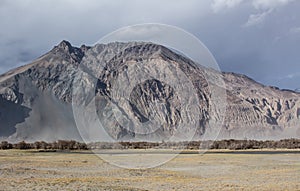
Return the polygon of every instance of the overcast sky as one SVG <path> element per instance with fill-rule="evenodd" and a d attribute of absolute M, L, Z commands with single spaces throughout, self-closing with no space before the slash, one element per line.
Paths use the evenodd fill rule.
<path fill-rule="evenodd" d="M 84 0 L 80 1 L 72 0 L 0 0 L 0 73 L 4 73 L 10 69 L 27 63 L 48 51 L 63 39 L 70 41 L 72 45 L 79 46 L 83 44 L 91 45 L 98 41 L 101 37 L 121 27 L 129 25 L 152 22 L 172 25 L 180 27 L 198 37 L 208 48 L 212 53 L 223 71 L 230 71 L 245 74 L 262 83 L 290 89 L 300 88 L 300 0 L 183 0 L 179 1 L 173 0 L 118 0 Z"/>

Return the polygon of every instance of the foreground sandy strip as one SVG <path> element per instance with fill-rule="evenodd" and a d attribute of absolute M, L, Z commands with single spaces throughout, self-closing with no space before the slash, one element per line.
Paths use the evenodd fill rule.
<path fill-rule="evenodd" d="M 215 150 L 217 151 L 210 151 L 205 154 L 199 154 L 195 151 L 188 151 L 179 155 L 169 162 L 158 167 L 144 170 L 136 169 L 124 169 L 109 164 L 98 157 L 89 151 L 75 152 L 61 152 L 49 153 L 30 151 L 8 150 L 6 151 L 0 150 L 0 190 L 113 190 L 191 190 L 300 190 L 300 150 L 294 150 L 290 151 L 286 150 L 240 151 L 236 152 Z M 158 151 L 158 155 L 163 155 L 165 151 Z M 117 156 L 111 155 L 114 159 Z M 142 153 L 146 151 L 139 151 Z"/>

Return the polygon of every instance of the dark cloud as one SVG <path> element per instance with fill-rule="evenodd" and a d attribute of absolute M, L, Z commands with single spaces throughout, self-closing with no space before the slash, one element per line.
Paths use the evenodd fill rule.
<path fill-rule="evenodd" d="M 134 0 L 125 1 L 95 0 L 82 1 L 58 0 L 45 1 L 23 0 L 8 1 L 2 0 L 0 4 L 0 21 L 1 25 L 0 36 L 0 74 L 19 65 L 27 63 L 46 52 L 63 39 L 69 40 L 74 45 L 79 46 L 83 44 L 94 44 L 104 35 L 116 29 L 129 25 L 147 22 L 155 22 L 169 24 L 181 27 L 192 33 L 205 43 L 216 58 L 221 69 L 245 74 L 265 84 L 278 86 L 282 88 L 298 88 L 300 65 L 300 55 L 298 51 L 300 47 L 300 1 L 290 0 L 216 0 L 212 1 L 208 0 L 200 1 L 196 0 L 176 2 L 172 0 L 161 1 L 157 0 L 148 1 Z"/>

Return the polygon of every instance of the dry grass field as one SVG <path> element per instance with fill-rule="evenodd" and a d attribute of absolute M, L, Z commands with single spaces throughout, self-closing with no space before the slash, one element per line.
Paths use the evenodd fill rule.
<path fill-rule="evenodd" d="M 195 190 L 300 190 L 300 150 L 253 150 L 241 151 L 211 150 L 205 154 L 199 154 L 195 151 L 188 151 L 181 154 L 172 160 L 155 168 L 145 169 L 126 169 L 117 167 L 110 164 L 101 159 L 89 151 L 59 152 L 39 152 L 31 150 L 0 150 L 0 190 L 92 190 L 126 190 L 130 191 L 153 190 L 180 190 L 184 191 Z M 115 158 L 115 155 L 110 154 L 106 156 Z M 149 155 L 145 155 L 145 160 L 149 160 Z M 164 152 L 159 152 L 158 155 L 164 155 Z M 123 158 L 119 154 L 118 158 Z M 144 155 L 139 154 L 140 157 Z"/>

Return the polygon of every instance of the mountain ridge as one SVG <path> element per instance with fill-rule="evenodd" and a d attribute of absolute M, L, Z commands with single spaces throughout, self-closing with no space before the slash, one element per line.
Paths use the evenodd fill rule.
<path fill-rule="evenodd" d="M 245 75 L 228 72 L 217 73 L 209 71 L 205 68 L 196 68 L 195 64 L 189 59 L 177 54 L 165 47 L 151 43 L 143 42 L 98 44 L 92 47 L 83 45 L 79 48 L 73 46 L 67 41 L 63 41 L 51 50 L 31 63 L 12 70 L 0 76 L 0 121 L 3 125 L 0 129 L 0 137 L 16 140 L 42 140 L 71 139 L 80 140 L 81 136 L 76 128 L 72 110 L 72 89 L 73 81 L 77 74 L 78 68 L 82 66 L 83 61 L 92 63 L 88 66 L 99 79 L 95 94 L 100 99 L 106 102 L 112 99 L 109 87 L 113 87 L 116 79 L 130 63 L 137 63 L 149 60 L 155 60 L 162 63 L 169 62 L 189 76 L 196 89 L 199 101 L 201 127 L 197 128 L 198 139 L 208 130 L 207 125 L 213 117 L 213 113 L 217 113 L 211 105 L 211 97 L 209 97 L 209 86 L 205 77 L 201 73 L 206 73 L 212 75 L 221 75 L 225 83 L 227 98 L 226 114 L 219 138 L 247 138 L 262 139 L 267 138 L 276 139 L 283 138 L 300 138 L 299 122 L 300 114 L 300 92 L 281 90 L 275 87 L 263 85 Z M 148 81 L 134 89 L 130 103 L 134 105 L 130 107 L 124 105 L 126 111 L 131 115 L 144 120 L 150 116 L 151 112 L 147 109 L 148 101 L 139 100 L 143 96 L 153 102 L 155 97 L 169 106 L 169 116 L 164 120 L 162 116 L 158 119 L 166 126 L 158 133 L 160 138 L 173 133 L 166 130 L 175 127 L 181 120 L 177 111 L 180 105 L 176 104 L 177 97 L 166 98 L 160 95 L 169 95 L 173 90 L 168 85 L 160 82 Z M 102 119 L 107 126 L 109 134 L 116 139 L 126 139 L 138 136 L 119 124 L 111 127 L 116 121 L 112 118 L 108 120 Z M 12 116 L 14 112 L 24 113 L 19 117 Z M 153 95 L 149 95 L 149 86 L 154 88 Z M 171 79 L 176 79 L 176 73 L 170 73 Z M 160 69 L 160 65 L 154 65 L 153 69 Z M 108 108 L 100 106 L 98 109 L 102 111 Z M 13 134 L 2 133 L 7 130 Z M 105 113 L 99 114 L 103 118 Z M 107 63 L 103 65 L 96 63 Z M 165 87 L 160 89 L 157 87 Z"/>

